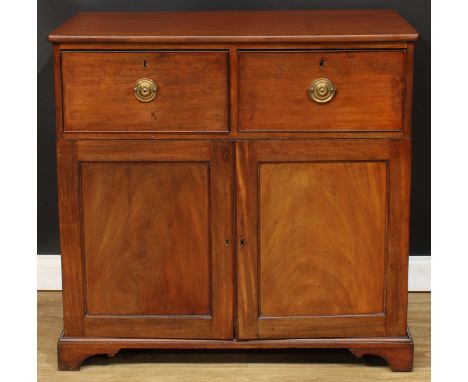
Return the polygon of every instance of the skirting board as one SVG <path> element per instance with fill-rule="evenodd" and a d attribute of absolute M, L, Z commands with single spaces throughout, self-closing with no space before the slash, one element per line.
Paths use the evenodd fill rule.
<path fill-rule="evenodd" d="M 37 255 L 37 290 L 61 290 L 61 270 L 60 255 Z M 409 261 L 409 283 L 408 287 L 409 291 L 419 292 L 422 291 L 431 291 L 431 256 L 410 256 Z"/>

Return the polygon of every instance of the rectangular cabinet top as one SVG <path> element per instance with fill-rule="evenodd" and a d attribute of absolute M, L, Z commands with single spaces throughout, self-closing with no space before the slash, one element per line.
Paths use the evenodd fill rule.
<path fill-rule="evenodd" d="M 406 20 L 393 10 L 306 10 L 302 11 L 246 11 L 224 12 L 153 12 L 132 13 L 108 12 L 79 13 L 68 20 L 49 35 L 49 41 L 54 42 L 144 42 L 165 43 L 216 42 L 220 43 L 287 42 L 309 43 L 320 42 L 365 42 L 410 41 L 417 39 L 418 33 Z"/>

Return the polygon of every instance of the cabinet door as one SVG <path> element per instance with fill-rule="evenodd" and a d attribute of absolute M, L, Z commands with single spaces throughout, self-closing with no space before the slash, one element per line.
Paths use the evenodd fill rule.
<path fill-rule="evenodd" d="M 229 243 L 232 233 L 232 143 L 197 141 L 102 141 L 58 141 L 58 163 L 61 241 L 63 273 L 65 336 L 173 338 L 215 338 L 224 339 L 233 337 L 233 251 Z"/>
<path fill-rule="evenodd" d="M 408 235 L 410 164 L 410 140 L 321 139 L 317 140 L 303 140 L 243 142 L 236 143 L 237 221 L 238 247 L 237 315 L 239 339 L 265 338 L 294 338 L 372 336 L 402 336 L 406 333 Z"/>

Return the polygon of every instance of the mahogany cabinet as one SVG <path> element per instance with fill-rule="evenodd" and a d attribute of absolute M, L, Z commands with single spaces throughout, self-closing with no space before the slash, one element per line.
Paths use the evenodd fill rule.
<path fill-rule="evenodd" d="M 206 349 L 348 348 L 356 355 L 372 354 L 385 358 L 394 371 L 411 371 L 414 345 L 407 329 L 407 298 L 413 49 L 418 33 L 395 12 L 387 10 L 369 11 L 303 11 L 172 13 L 79 13 L 49 35 L 54 47 L 58 177 L 64 313 L 64 330 L 58 342 L 58 362 L 60 370 L 78 370 L 83 359 L 96 354 L 114 355 L 123 348 Z"/>

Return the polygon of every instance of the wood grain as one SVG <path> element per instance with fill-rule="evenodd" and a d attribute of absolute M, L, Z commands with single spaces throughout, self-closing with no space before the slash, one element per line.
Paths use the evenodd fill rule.
<path fill-rule="evenodd" d="M 400 220 L 400 214 L 406 214 L 406 192 L 399 174 L 408 174 L 408 161 L 395 154 L 394 150 L 404 150 L 409 141 L 373 140 L 356 140 L 304 140 L 243 142 L 237 146 L 237 182 L 238 234 L 246 240 L 246 245 L 238 247 L 238 312 L 239 338 L 303 338 L 366 335 L 402 335 L 401 325 L 406 307 L 402 278 L 408 277 L 397 264 L 403 267 L 408 255 L 403 236 L 407 228 L 405 220 Z M 400 229 L 393 225 L 397 220 L 402 224 Z M 352 293 L 353 288 L 363 288 Z"/>
<path fill-rule="evenodd" d="M 78 231 L 75 236 L 65 231 L 63 273 L 66 298 L 66 333 L 93 336 L 179 338 L 233 338 L 233 306 L 232 248 L 225 246 L 225 240 L 231 240 L 232 205 L 229 201 L 232 193 L 231 144 L 227 142 L 186 142 L 66 141 L 59 144 L 62 211 L 78 211 L 65 214 L 65 222 Z"/>
<path fill-rule="evenodd" d="M 206 131 L 222 132 L 228 130 L 229 115 L 228 82 L 228 52 L 154 52 L 143 52 L 62 52 L 63 109 L 64 127 L 65 132 L 159 131 L 166 132 L 170 131 L 183 132 Z M 150 102 L 140 102 L 134 95 L 134 88 L 136 81 L 142 78 L 151 78 L 159 88 L 156 98 Z"/>
<path fill-rule="evenodd" d="M 357 348 L 351 348 L 350 351 L 359 358 L 365 355 L 375 355 L 385 359 L 391 368 L 392 371 L 405 372 L 412 371 L 413 367 L 413 349 L 414 345 L 412 343 L 408 343 L 407 346 L 403 346 L 398 348 L 383 348 L 379 349 L 365 348 L 355 349 Z"/>
<path fill-rule="evenodd" d="M 239 131 L 287 131 L 291 132 L 314 131 L 379 131 L 402 130 L 403 103 L 405 91 L 405 51 L 352 52 L 285 52 L 239 52 Z M 315 79 L 326 77 L 332 82 L 336 89 L 336 94 L 330 102 L 325 104 L 317 104 L 308 97 L 307 90 Z M 323 61 L 323 68 L 319 65 Z"/>
<path fill-rule="evenodd" d="M 375 42 L 371 41 L 363 42 L 289 42 L 267 42 L 236 43 L 232 42 L 228 43 L 215 43 L 211 42 L 187 43 L 180 42 L 175 45 L 174 43 L 142 42 L 87 42 L 83 43 L 77 42 L 55 42 L 52 44 L 60 50 L 84 51 L 95 50 L 173 50 L 176 45 L 178 49 L 185 50 L 216 50 L 235 49 L 233 50 L 245 49 L 264 50 L 262 49 L 275 50 L 297 50 L 312 49 L 321 50 L 325 49 L 338 50 L 362 49 L 366 50 L 385 49 L 405 49 L 414 42 L 399 41 Z"/>
<path fill-rule="evenodd" d="M 112 358 L 122 349 L 257 349 L 304 349 L 312 347 L 320 349 L 350 348 L 351 352 L 360 358 L 364 355 L 376 355 L 384 359 L 389 365 L 393 371 L 412 371 L 413 363 L 413 343 L 411 337 L 395 338 L 378 338 L 374 339 L 360 338 L 354 338 L 346 340 L 340 339 L 282 340 L 252 341 L 215 341 L 183 340 L 178 342 L 163 340 L 144 339 L 140 340 L 130 339 L 75 338 L 69 339 L 61 336 L 58 344 L 59 358 L 58 365 L 60 370 L 79 371 L 82 362 L 91 355 L 105 354 Z"/>
<path fill-rule="evenodd" d="M 95 354 L 115 355 L 121 349 L 265 349 L 348 348 L 359 357 L 368 354 L 384 357 L 393 370 L 410 370 L 413 362 L 412 340 L 407 334 L 407 297 L 411 139 L 411 116 L 414 42 L 418 33 L 397 13 L 389 10 L 307 11 L 112 13 L 79 13 L 48 36 L 54 47 L 59 202 L 64 300 L 64 332 L 58 343 L 59 369 L 76 371 L 84 359 Z M 337 87 L 336 97 L 326 105 L 315 105 L 306 94 L 313 79 L 327 76 Z M 132 93 L 136 81 L 144 76 L 154 79 L 159 91 L 155 101 L 141 104 Z M 273 374 L 267 380 L 300 380 L 304 378 Z M 127 380 L 136 380 L 134 373 L 124 373 Z"/>
<path fill-rule="evenodd" d="M 236 265 L 237 289 L 236 302 L 237 306 L 236 317 L 237 338 L 244 339 L 258 338 L 257 323 L 258 308 L 257 287 L 257 261 L 256 250 L 258 243 L 256 214 L 257 208 L 257 187 L 256 183 L 257 170 L 256 166 L 257 160 L 256 141 L 249 142 L 243 141 L 236 142 L 235 151 L 236 164 L 235 168 L 236 174 L 236 216 L 237 248 Z M 241 240 L 245 243 L 241 246 Z"/>
<path fill-rule="evenodd" d="M 62 326 L 62 300 L 60 292 L 38 292 L 38 381 L 80 381 L 84 379 L 96 381 L 106 381 L 111 379 L 117 382 L 128 380 L 148 381 L 160 378 L 172 381 L 183 379 L 198 379 L 235 381 L 242 379 L 265 381 L 301 380 L 316 376 L 318 380 L 327 382 L 344 379 L 354 382 L 383 380 L 388 381 L 414 381 L 428 380 L 430 376 L 431 357 L 430 336 L 430 293 L 409 293 L 409 314 L 408 318 L 414 340 L 414 368 L 412 373 L 401 375 L 389 373 L 386 364 L 377 358 L 356 359 L 349 352 L 337 350 L 280 350 L 264 352 L 259 350 L 218 352 L 203 350 L 182 351 L 168 350 L 162 351 L 120 352 L 111 359 L 100 356 L 91 358 L 85 361 L 79 373 L 64 374 L 57 371 L 56 339 L 60 334 Z M 92 346 L 88 346 L 86 357 L 93 354 L 104 354 L 104 345 L 98 341 L 94 344 L 96 352 L 92 353 Z M 152 341 L 168 348 L 175 345 L 167 341 Z M 295 342 L 300 346 L 301 340 L 289 340 L 290 345 Z M 368 363 L 374 367 L 357 367 Z M 349 345 L 353 345 L 353 339 L 348 339 Z M 259 345 L 259 341 L 251 341 Z M 369 338 L 368 343 L 374 341 Z M 138 341 L 144 345 L 145 341 Z M 150 347 L 150 340 L 146 346 Z"/>
<path fill-rule="evenodd" d="M 412 129 L 412 120 L 413 98 L 413 84 L 414 62 L 414 43 L 409 43 L 406 50 L 406 78 L 405 85 L 406 83 L 405 100 L 405 110 L 404 115 L 405 133 L 405 137 L 410 138 Z"/>
<path fill-rule="evenodd" d="M 169 141 L 133 140 L 81 140 L 76 142 L 77 148 L 77 156 L 80 161 L 115 161 L 144 162 L 148 161 L 169 162 L 175 161 L 179 162 L 182 157 L 184 161 L 203 162 L 208 162 L 210 159 L 210 144 L 205 140 L 191 141 L 183 140 L 179 141 L 173 140 Z"/>
<path fill-rule="evenodd" d="M 228 381 L 251 380 L 280 382 L 286 380 L 301 381 L 313 378 L 325 382 L 334 382 L 344 380 L 352 382 L 375 381 L 426 381 L 430 379 L 431 362 L 430 309 L 430 293 L 410 293 L 408 322 L 411 327 L 414 340 L 414 365 L 413 372 L 404 374 L 390 373 L 386 363 L 375 357 L 357 358 L 347 351 L 337 350 L 285 350 L 267 351 L 259 350 L 239 351 L 177 350 L 129 352 L 123 350 L 110 359 L 105 356 L 92 357 L 84 361 L 80 373 L 65 373 L 57 371 L 56 342 L 62 329 L 62 300 L 60 292 L 38 292 L 38 381 L 43 382 L 60 382 L 65 379 L 71 382 L 89 380 L 98 382 L 112 380 L 116 382 L 131 381 L 152 381 L 156 378 L 172 381 L 185 380 Z M 91 354 L 104 354 L 102 344 L 100 349 L 87 353 L 84 358 Z M 365 363 L 373 367 L 364 367 Z"/>
<path fill-rule="evenodd" d="M 387 178 L 385 162 L 370 162 L 331 162 L 261 163 L 259 167 L 259 282 L 260 317 L 378 314 L 384 312 L 384 268 Z"/>
<path fill-rule="evenodd" d="M 200 42 L 317 42 L 414 41 L 418 36 L 417 32 L 409 23 L 393 10 L 301 10 L 297 11 L 248 11 L 226 12 L 143 12 L 130 13 L 108 12 L 78 13 L 49 35 L 49 42 L 175 42 L 179 43 Z"/>
<path fill-rule="evenodd" d="M 323 131 L 279 132 L 273 131 L 255 132 L 231 131 L 224 133 L 211 133 L 207 132 L 191 133 L 157 132 L 114 132 L 98 133 L 68 132 L 60 133 L 63 139 L 72 140 L 106 139 L 107 140 L 113 139 L 142 140 L 172 140 L 177 139 L 194 141 L 211 139 L 212 140 L 224 139 L 232 141 L 240 139 L 247 140 L 279 138 L 286 139 L 296 139 L 303 138 L 307 139 L 326 138 L 339 138 L 337 139 L 347 138 L 405 138 L 405 131 L 351 131 Z"/>
<path fill-rule="evenodd" d="M 81 166 L 83 221 L 85 247 L 87 315 L 210 315 L 210 266 L 209 219 L 209 166 L 205 163 L 137 163 L 113 162 L 102 163 L 84 162 Z"/>
<path fill-rule="evenodd" d="M 62 287 L 64 292 L 63 305 L 64 313 L 63 318 L 65 336 L 84 336 L 84 273 L 81 249 L 82 234 L 79 183 L 79 172 L 77 162 L 77 141 L 57 141 L 57 168 L 58 196 L 61 262 L 62 270 Z"/>

